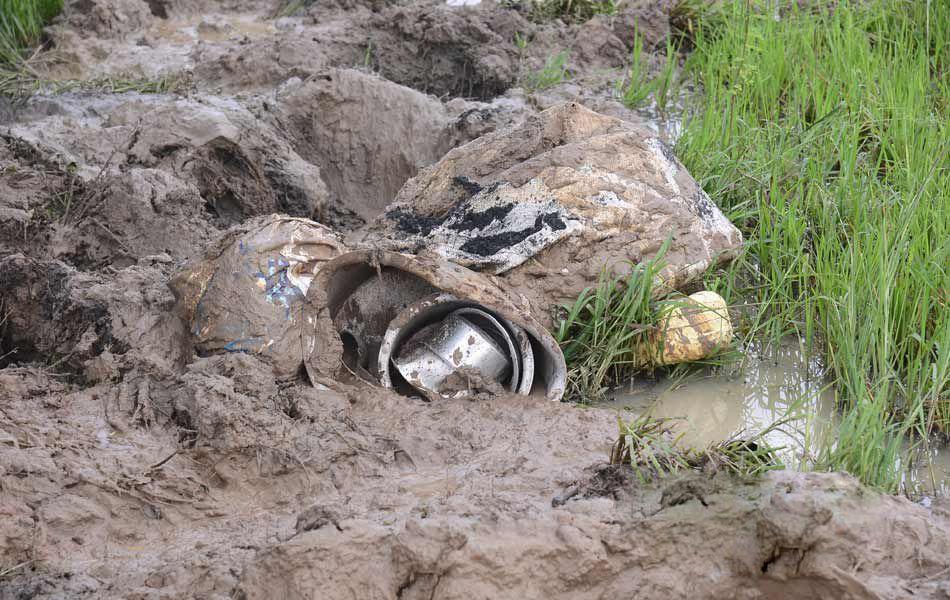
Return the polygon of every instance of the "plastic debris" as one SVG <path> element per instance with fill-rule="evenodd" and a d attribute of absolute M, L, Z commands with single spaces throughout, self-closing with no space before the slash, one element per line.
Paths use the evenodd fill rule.
<path fill-rule="evenodd" d="M 644 349 L 646 354 L 643 362 L 655 365 L 668 365 L 701 360 L 717 353 L 731 344 L 733 336 L 733 330 L 726 302 L 721 296 L 711 291 L 702 291 L 683 298 L 667 301 L 665 308 L 661 308 L 658 328 Z"/>
<path fill-rule="evenodd" d="M 534 306 L 536 316 L 550 326 L 548 308 L 573 301 L 584 289 L 596 283 L 604 267 L 618 271 L 651 258 L 672 237 L 658 289 L 662 293 L 682 286 L 714 265 L 733 256 L 742 243 L 741 234 L 720 211 L 657 135 L 636 125 L 591 111 L 573 102 L 533 115 L 514 128 L 493 132 L 453 150 L 405 184 L 387 210 L 372 223 L 357 244 L 394 251 L 435 255 L 469 268 L 501 276 Z"/>
<path fill-rule="evenodd" d="M 253 219 L 228 231 L 203 259 L 190 265 L 169 283 L 190 326 L 196 350 L 201 355 L 223 352 L 242 352 L 261 355 L 269 359 L 278 375 L 291 375 L 297 372 L 303 360 L 300 342 L 302 306 L 313 279 L 325 262 L 344 251 L 344 247 L 334 232 L 321 224 L 306 219 L 272 215 Z"/>

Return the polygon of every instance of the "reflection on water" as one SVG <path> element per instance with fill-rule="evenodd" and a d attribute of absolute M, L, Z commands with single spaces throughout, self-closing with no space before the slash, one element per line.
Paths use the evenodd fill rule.
<path fill-rule="evenodd" d="M 909 494 L 913 496 L 936 494 L 944 496 L 950 496 L 950 446 L 943 444 L 929 444 L 917 449 L 912 456 L 913 463 L 905 473 L 904 485 Z"/>
<path fill-rule="evenodd" d="M 815 450 L 818 436 L 822 435 L 830 423 L 834 407 L 834 391 L 825 380 L 821 364 L 816 360 L 807 360 L 798 345 L 787 343 L 764 355 L 752 350 L 746 352 L 741 362 L 717 368 L 700 369 L 680 379 L 640 380 L 616 390 L 612 399 L 604 405 L 620 408 L 628 408 L 638 413 L 648 410 L 655 416 L 681 419 L 676 425 L 684 443 L 698 447 L 721 441 L 744 431 L 752 435 L 790 414 L 793 418 L 780 430 L 772 431 L 765 437 L 771 445 L 786 448 L 781 452 L 788 466 L 797 466 Z"/>
<path fill-rule="evenodd" d="M 824 440 L 834 442 L 835 392 L 825 376 L 824 367 L 818 359 L 808 358 L 802 346 L 794 341 L 787 341 L 766 352 L 756 348 L 747 349 L 740 360 L 726 366 L 693 369 L 687 376 L 634 381 L 614 390 L 611 398 L 599 406 L 628 410 L 638 414 L 648 411 L 654 416 L 679 419 L 674 425 L 684 444 L 699 447 L 718 442 L 740 434 L 753 435 L 782 419 L 788 420 L 780 429 L 769 432 L 764 438 L 771 446 L 784 448 L 779 452 L 788 468 L 803 468 L 815 459 Z M 904 476 L 907 491 L 917 494 L 938 492 L 950 494 L 950 450 L 943 444 L 915 452 L 914 463 Z"/>
<path fill-rule="evenodd" d="M 696 92 L 694 86 L 688 83 L 684 83 L 675 90 L 675 96 L 668 99 L 664 111 L 657 104 L 655 98 L 651 95 L 649 103 L 636 109 L 637 114 L 643 118 L 643 124 L 655 132 L 665 142 L 672 147 L 676 145 L 683 132 L 691 100 L 695 98 Z"/>

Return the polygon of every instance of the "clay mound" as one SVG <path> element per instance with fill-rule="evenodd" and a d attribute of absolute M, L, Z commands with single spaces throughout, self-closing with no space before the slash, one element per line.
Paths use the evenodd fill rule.
<path fill-rule="evenodd" d="M 172 312 L 175 300 L 166 285 L 168 275 L 162 262 L 148 263 L 123 269 L 108 275 L 80 272 L 58 261 L 42 261 L 16 254 L 0 258 L 0 305 L 5 308 L 0 337 L 0 364 L 39 362 L 57 371 L 75 374 L 90 380 L 107 379 L 115 376 L 116 358 L 127 354 L 142 363 L 160 365 L 167 369 L 180 368 L 191 356 L 185 324 Z"/>
<path fill-rule="evenodd" d="M 852 478 L 840 475 L 778 473 L 744 494 L 700 478 L 679 479 L 637 498 L 572 500 L 560 508 L 547 507 L 526 515 L 493 511 L 490 503 L 472 507 L 466 513 L 415 515 L 395 528 L 360 518 L 325 516 L 311 528 L 299 528 L 296 537 L 259 554 L 246 567 L 238 587 L 244 599 L 329 597 L 374 600 L 392 599 L 599 598 L 743 598 L 858 599 L 939 597 L 947 583 L 905 580 L 925 564 L 930 571 L 945 563 L 950 546 L 950 528 L 931 524 L 929 512 L 897 498 L 858 496 L 860 486 Z M 688 530 L 689 543 L 679 536 Z"/>
<path fill-rule="evenodd" d="M 275 14 L 285 5 L 279 0 L 145 0 L 152 14 L 162 19 L 215 12 L 224 13 L 245 12 L 258 11 L 264 14 Z"/>
<path fill-rule="evenodd" d="M 315 76 L 329 68 L 358 66 L 366 62 L 367 35 L 362 25 L 356 20 L 331 18 L 329 22 L 319 22 L 305 26 L 297 24 L 264 36 L 249 37 L 242 43 L 199 44 L 188 54 L 188 64 L 192 66 L 195 79 L 204 85 L 229 92 L 244 90 L 268 90 L 294 78 L 302 79 Z M 171 71 L 177 68 L 173 65 L 168 65 Z"/>
<path fill-rule="evenodd" d="M 421 168 L 435 162 L 459 142 L 453 120 L 438 100 L 375 76 L 354 70 L 330 70 L 315 78 L 282 88 L 274 117 L 288 133 L 296 153 L 312 163 L 321 165 L 321 173 L 333 200 L 335 210 L 350 210 L 365 221 L 377 216 L 395 196 L 400 187 Z"/>
<path fill-rule="evenodd" d="M 54 49 L 39 68 L 54 77 L 91 78 L 107 76 L 150 78 L 187 76 L 199 89 L 217 92 L 264 91 L 295 77 L 308 78 L 329 68 L 361 66 L 405 86 L 434 95 L 486 100 L 502 95 L 526 75 L 541 70 L 550 56 L 567 51 L 569 70 L 575 79 L 625 67 L 636 29 L 651 49 L 667 37 L 672 2 L 623 3 L 617 16 L 598 16 L 584 23 L 539 23 L 529 20 L 524 5 L 484 1 L 474 6 L 450 6 L 443 0 L 396 3 L 379 0 L 308 3 L 306 10 L 290 11 L 291 16 L 281 16 L 294 3 L 215 0 L 74 0 L 68 2 L 62 18 L 49 29 Z M 529 42 L 519 49 L 515 38 Z"/>
<path fill-rule="evenodd" d="M 26 242 L 27 250 L 35 256 L 60 258 L 87 270 L 105 265 L 125 266 L 134 264 L 139 257 L 164 253 L 182 262 L 200 252 L 216 234 L 211 225 L 221 230 L 253 216 L 275 213 L 309 217 L 322 209 L 328 196 L 318 168 L 297 155 L 279 133 L 233 100 L 210 97 L 191 99 L 133 94 L 92 100 L 84 110 L 75 109 L 81 98 L 31 100 L 34 109 L 21 112 L 21 122 L 11 127 L 5 140 L 8 150 L 0 159 L 11 166 L 0 177 L 14 193 L 0 199 L 0 244 Z M 41 157 L 45 173 L 35 172 L 36 157 Z"/>
<path fill-rule="evenodd" d="M 317 215 L 319 220 L 344 231 L 354 229 L 381 214 L 407 180 L 442 157 L 447 151 L 495 129 L 519 122 L 530 110 L 519 100 L 502 100 L 486 103 L 457 99 L 445 105 L 432 97 L 366 72 L 352 69 L 330 69 L 305 81 L 290 81 L 280 88 L 276 103 L 267 102 L 268 109 L 261 108 L 261 114 L 277 129 L 284 131 L 294 150 L 305 160 L 318 165 L 329 193 L 328 205 Z"/>
<path fill-rule="evenodd" d="M 43 214 L 65 209 L 65 203 L 77 187 L 75 180 L 64 167 L 38 154 L 33 147 L 12 136 L 2 135 L 0 139 L 0 255 L 5 256 L 19 252 L 26 252 L 30 240 L 37 232 L 30 227 L 33 220 L 43 218 Z"/>
<path fill-rule="evenodd" d="M 119 383 L 72 391 L 41 371 L 14 368 L 0 372 L 0 501 L 0 565 L 27 563 L 0 582 L 0 597 L 286 598 L 622 598 L 634 591 L 646 598 L 940 598 L 947 588 L 950 524 L 945 508 L 927 509 L 903 499 L 870 493 L 850 477 L 837 474 L 774 473 L 753 484 L 697 473 L 646 485 L 602 462 L 616 428 L 615 414 L 526 398 L 503 397 L 483 402 L 451 400 L 432 405 L 373 388 L 348 388 L 341 394 L 302 385 L 277 385 L 269 365 L 250 355 L 232 354 L 198 359 L 179 374 L 163 380 L 130 371 Z"/>
<path fill-rule="evenodd" d="M 413 252 L 431 252 L 460 264 L 501 275 L 542 312 L 553 304 L 571 301 L 598 279 L 604 268 L 622 270 L 654 256 L 669 238 L 671 244 L 663 259 L 666 266 L 660 273 L 667 285 L 678 289 L 720 261 L 731 258 L 741 243 L 741 234 L 716 207 L 665 144 L 649 132 L 621 120 L 597 114 L 577 104 L 565 104 L 532 116 L 517 128 L 493 133 L 449 152 L 444 158 L 405 184 L 392 205 L 369 228 L 361 244 Z"/>
<path fill-rule="evenodd" d="M 72 0 L 65 3 L 63 15 L 57 21 L 57 25 L 52 28 L 57 46 L 64 42 L 56 37 L 60 32 L 82 32 L 91 37 L 110 39 L 121 39 L 152 24 L 153 14 L 146 0 L 112 0 L 108 3 L 97 0 Z"/>
<path fill-rule="evenodd" d="M 43 148 L 43 153 L 58 155 L 63 163 L 75 163 L 80 176 L 98 174 L 102 168 L 129 166 L 164 169 L 196 187 L 222 225 L 229 226 L 246 217 L 273 212 L 285 212 L 294 216 L 308 216 L 322 204 L 326 194 L 317 167 L 303 161 L 283 139 L 282 135 L 268 126 L 233 99 L 208 96 L 192 99 L 169 96 L 130 94 L 112 106 L 103 104 L 95 117 L 77 119 L 65 114 L 11 127 L 11 134 Z"/>
<path fill-rule="evenodd" d="M 518 74 L 518 52 L 514 42 L 516 33 L 526 34 L 533 27 L 516 11 L 479 6 L 472 10 L 458 10 L 441 3 L 414 3 L 381 12 L 372 22 L 374 44 L 378 49 L 374 54 L 376 68 L 388 79 L 427 93 L 485 99 L 495 97 L 514 85 Z"/>

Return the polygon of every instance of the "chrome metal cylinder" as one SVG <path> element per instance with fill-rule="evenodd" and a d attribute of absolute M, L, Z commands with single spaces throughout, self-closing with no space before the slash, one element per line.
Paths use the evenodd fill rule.
<path fill-rule="evenodd" d="M 428 393 L 442 395 L 444 386 L 452 375 L 458 373 L 465 377 L 479 376 L 487 382 L 502 383 L 512 370 L 510 355 L 486 332 L 464 316 L 452 313 L 437 325 L 422 329 L 405 342 L 398 356 L 393 361 L 402 376 L 414 387 Z"/>

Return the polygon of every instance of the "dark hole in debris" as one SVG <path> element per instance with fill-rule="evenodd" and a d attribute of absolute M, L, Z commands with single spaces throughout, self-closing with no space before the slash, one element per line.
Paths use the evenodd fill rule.
<path fill-rule="evenodd" d="M 159 18 L 163 19 L 167 19 L 168 15 L 167 8 L 162 0 L 146 0 L 147 4 L 152 15 Z"/>
<path fill-rule="evenodd" d="M 453 178 L 453 184 L 454 184 L 462 188 L 471 195 L 475 195 L 482 190 L 482 186 L 476 182 L 463 175 L 460 175 Z"/>
<path fill-rule="evenodd" d="M 343 361 L 345 365 L 354 370 L 358 367 L 368 368 L 368 360 L 362 357 L 357 339 L 349 331 L 341 331 L 340 336 L 343 346 Z"/>

